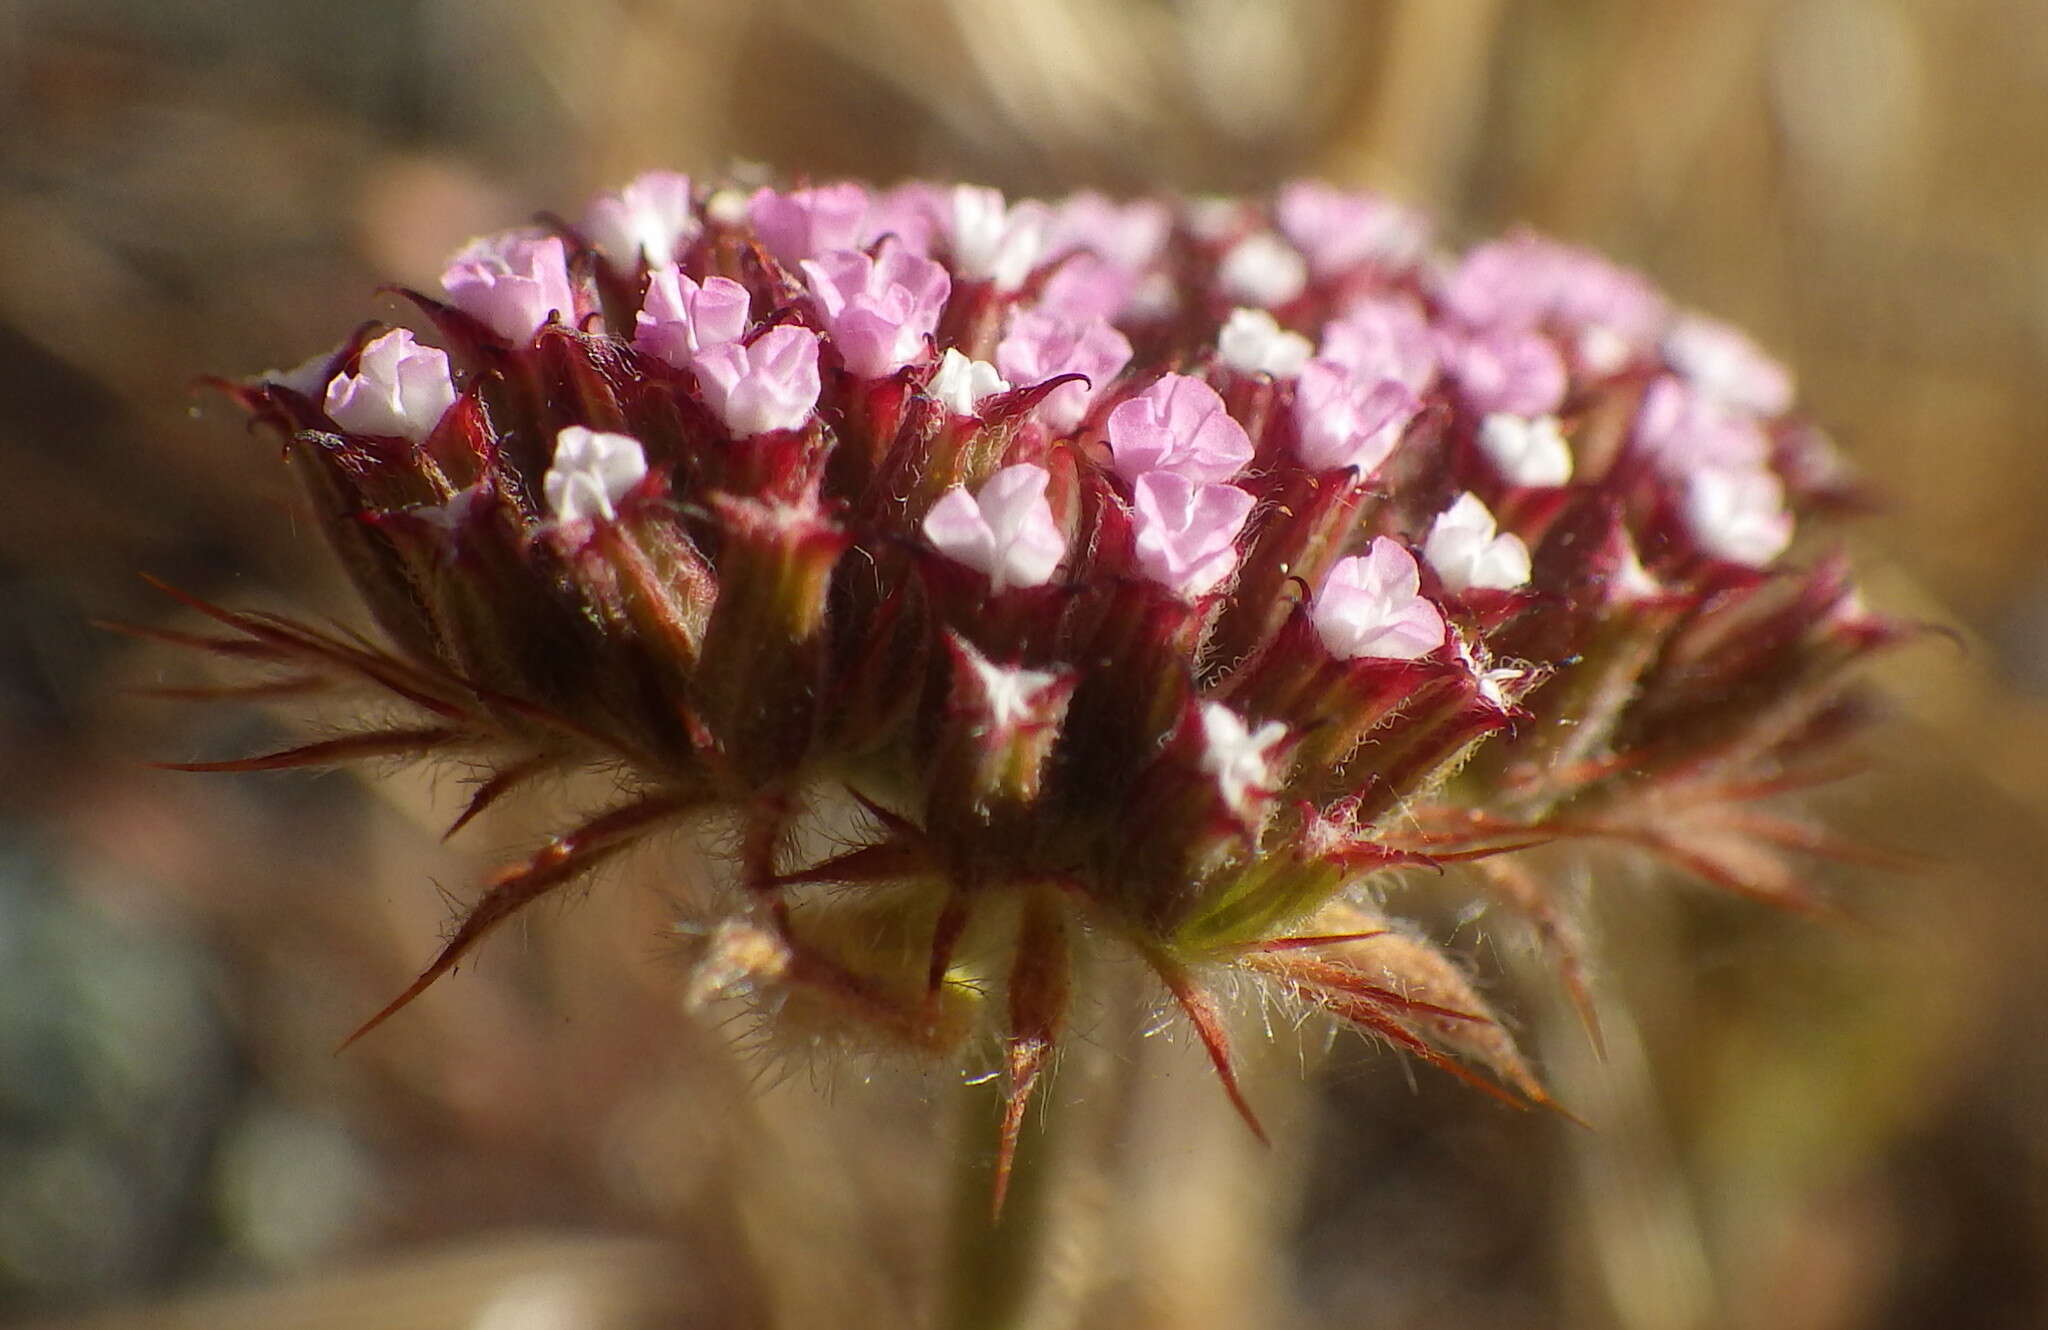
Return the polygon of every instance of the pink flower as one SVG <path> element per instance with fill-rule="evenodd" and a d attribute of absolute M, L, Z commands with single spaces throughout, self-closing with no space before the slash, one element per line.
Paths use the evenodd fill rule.
<path fill-rule="evenodd" d="M 656 171 L 641 175 L 615 195 L 602 196 L 589 205 L 582 232 L 616 269 L 630 274 L 643 257 L 652 268 L 674 263 L 680 249 L 687 246 L 703 229 L 693 209 L 690 177 L 677 173 Z"/>
<path fill-rule="evenodd" d="M 1085 191 L 1073 194 L 1055 206 L 1049 227 L 1046 258 L 1055 259 L 1085 249 L 1121 270 L 1135 274 L 1151 267 L 1158 260 L 1172 228 L 1171 212 L 1157 201 L 1137 200 L 1119 205 L 1100 193 Z"/>
<path fill-rule="evenodd" d="M 1362 478 L 1370 477 L 1391 453 L 1420 406 L 1404 385 L 1392 379 L 1374 380 L 1354 373 L 1332 360 L 1311 360 L 1300 372 L 1294 403 L 1298 437 L 1297 453 L 1305 464 L 1319 471 L 1351 467 Z"/>
<path fill-rule="evenodd" d="M 1311 355 L 1312 345 L 1305 337 L 1282 329 L 1272 315 L 1266 311 L 1241 308 L 1234 310 L 1219 333 L 1217 344 L 1218 360 L 1223 364 L 1244 374 L 1265 374 L 1277 379 L 1291 378 L 1298 374 Z"/>
<path fill-rule="evenodd" d="M 709 347 L 738 340 L 745 334 L 750 322 L 750 299 L 745 287 L 730 279 L 713 275 L 700 285 L 671 264 L 653 269 L 643 305 L 637 316 L 635 343 L 678 369 L 690 368 L 699 354 Z"/>
<path fill-rule="evenodd" d="M 1555 416 L 1524 417 L 1497 412 L 1484 418 L 1477 435 L 1479 447 L 1509 484 L 1517 486 L 1557 487 L 1569 483 L 1573 472 L 1573 456 Z"/>
<path fill-rule="evenodd" d="M 1645 394 L 1634 421 L 1634 440 L 1650 459 L 1666 476 L 1681 477 L 1695 470 L 1707 468 L 1759 469 L 1766 461 L 1770 446 L 1759 424 L 1748 414 L 1725 406 L 1690 385 L 1688 381 L 1667 375 L 1655 380 Z"/>
<path fill-rule="evenodd" d="M 1029 463 L 997 470 L 972 497 L 961 485 L 950 489 L 932 506 L 923 523 L 923 532 L 940 553 L 989 577 L 991 594 L 1011 588 L 1038 586 L 1050 581 L 1065 553 L 1065 541 L 1045 496 L 1050 477 L 1046 469 Z"/>
<path fill-rule="evenodd" d="M 624 434 L 594 431 L 582 426 L 569 426 L 558 432 L 552 465 L 543 478 L 543 494 L 558 522 L 616 518 L 616 504 L 645 476 L 648 468 L 640 441 Z"/>
<path fill-rule="evenodd" d="M 1047 277 L 1040 291 L 1039 307 L 1070 321 L 1082 323 L 1097 319 L 1111 319 L 1129 310 L 1139 289 L 1140 281 L 1138 275 L 1084 250 L 1064 257 Z"/>
<path fill-rule="evenodd" d="M 1567 275 L 1560 246 L 1530 232 L 1521 232 L 1471 248 L 1445 281 L 1440 297 L 1448 312 L 1474 328 L 1500 327 L 1526 330 L 1539 326 L 1548 315 Z"/>
<path fill-rule="evenodd" d="M 950 220 L 950 193 L 936 185 L 922 181 L 908 181 L 880 194 L 871 199 L 868 213 L 862 225 L 861 247 L 866 248 L 885 235 L 893 235 L 907 251 L 922 256 L 930 254 L 934 239 L 946 233 Z"/>
<path fill-rule="evenodd" d="M 1200 713 L 1204 749 L 1201 759 L 1202 769 L 1216 781 L 1218 792 L 1227 808 L 1242 820 L 1252 821 L 1258 806 L 1269 800 L 1280 783 L 1277 751 L 1288 736 L 1285 723 L 1270 720 L 1253 731 L 1232 708 L 1217 702 L 1203 702 Z"/>
<path fill-rule="evenodd" d="M 1702 549 L 1718 558 L 1749 566 L 1764 566 L 1779 556 L 1791 542 L 1795 520 L 1785 507 L 1783 486 L 1776 476 L 1761 467 L 1705 467 L 1688 476 L 1682 502 L 1687 523 Z"/>
<path fill-rule="evenodd" d="M 529 341 L 552 314 L 568 322 L 576 318 L 575 299 L 568 275 L 564 245 L 559 238 L 524 229 L 478 239 L 459 253 L 441 276 L 441 285 L 454 305 L 509 341 L 519 345 Z"/>
<path fill-rule="evenodd" d="M 367 343 L 360 352 L 356 374 L 340 373 L 326 386 L 324 410 L 346 432 L 368 435 L 401 437 L 418 444 L 426 440 L 457 396 L 450 374 L 448 357 L 442 349 L 418 344 L 409 330 L 395 329 Z"/>
<path fill-rule="evenodd" d="M 946 218 L 954 270 L 969 281 L 987 281 L 999 292 L 1014 292 L 1034 268 L 1042 252 L 1050 215 L 1044 204 L 1029 199 L 1009 206 L 1000 191 L 985 187 L 958 185 L 952 189 Z"/>
<path fill-rule="evenodd" d="M 1665 361 L 1703 394 L 1734 407 L 1766 418 L 1782 415 L 1790 408 L 1794 390 L 1790 374 L 1743 333 L 1724 323 L 1697 315 L 1680 317 L 1663 339 L 1662 350 Z"/>
<path fill-rule="evenodd" d="M 1083 374 L 1088 382 L 1071 382 L 1055 389 L 1036 405 L 1034 415 L 1057 435 L 1070 432 L 1081 424 L 1097 394 L 1123 370 L 1133 354 L 1129 341 L 1103 318 L 1073 322 L 1045 309 L 1017 309 L 1011 316 L 1007 332 L 997 347 L 995 364 L 1005 379 L 1020 387 L 1037 384 L 1062 374 Z"/>
<path fill-rule="evenodd" d="M 1225 481 L 1238 474 L 1254 455 L 1253 445 L 1242 426 L 1229 413 L 1214 388 L 1196 377 L 1167 373 L 1138 394 L 1118 404 L 1108 415 L 1107 430 L 1114 470 L 1127 481 L 1135 483 L 1147 473 L 1165 470 L 1198 485 Z"/>
<path fill-rule="evenodd" d="M 1467 492 L 1436 517 L 1424 545 L 1424 555 L 1447 590 L 1457 594 L 1473 588 L 1508 590 L 1527 584 L 1532 570 L 1529 551 L 1520 538 L 1510 533 L 1499 533 L 1492 513 L 1477 496 Z"/>
<path fill-rule="evenodd" d="M 1312 622 L 1327 650 L 1340 660 L 1367 657 L 1406 660 L 1418 659 L 1436 650 L 1445 641 L 1445 622 L 1435 604 L 1419 594 L 1420 570 L 1410 551 L 1391 539 L 1375 537 L 1366 555 L 1343 558 L 1332 567 L 1312 608 Z"/>
<path fill-rule="evenodd" d="M 1568 387 L 1568 371 L 1554 344 L 1542 333 L 1498 327 L 1469 334 L 1447 329 L 1441 332 L 1438 351 L 1444 370 L 1453 379 L 1466 404 L 1483 415 L 1500 411 L 1529 417 L 1554 413 L 1563 403 Z"/>
<path fill-rule="evenodd" d="M 1185 599 L 1195 599 L 1216 588 L 1234 573 L 1240 557 L 1235 541 L 1255 503 L 1251 495 L 1232 485 L 1199 483 L 1176 471 L 1158 470 L 1139 476 L 1134 484 L 1135 548 L 1137 563 L 1142 574 Z"/>
<path fill-rule="evenodd" d="M 869 211 L 869 196 L 863 187 L 850 181 L 796 190 L 785 194 L 766 188 L 759 189 L 748 199 L 745 212 L 763 246 L 785 267 L 794 270 L 803 261 L 834 251 L 859 249 L 863 241 L 863 223 Z"/>
<path fill-rule="evenodd" d="M 1429 228 L 1422 215 L 1374 193 L 1344 191 L 1319 182 L 1296 181 L 1281 187 L 1273 210 L 1279 230 L 1306 256 L 1311 272 L 1321 280 L 1336 276 L 1369 261 L 1391 268 L 1409 267 L 1428 244 Z"/>
<path fill-rule="evenodd" d="M 910 252 L 894 240 L 884 240 L 873 258 L 854 250 L 837 250 L 801 263 L 817 307 L 848 369 L 861 378 L 880 379 L 925 358 L 927 339 L 933 335 L 952 288 L 944 266 Z"/>
<path fill-rule="evenodd" d="M 1424 393 L 1437 376 L 1438 362 L 1435 341 L 1425 314 L 1412 298 L 1401 295 L 1375 295 L 1356 301 L 1338 318 L 1325 325 L 1318 358 L 1335 361 L 1367 379 L 1394 379 L 1416 394 Z"/>
<path fill-rule="evenodd" d="M 746 437 L 778 430 L 795 430 L 806 424 L 822 389 L 818 365 L 819 336 L 801 327 L 781 325 L 768 330 L 748 345 L 728 341 L 707 348 L 697 357 L 694 367 L 704 398 L 735 436 Z"/>

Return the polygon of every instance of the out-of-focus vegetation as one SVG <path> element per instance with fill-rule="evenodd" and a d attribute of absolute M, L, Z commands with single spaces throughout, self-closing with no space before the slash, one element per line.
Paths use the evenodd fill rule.
<path fill-rule="evenodd" d="M 140 570 L 238 604 L 353 610 L 273 451 L 191 381 L 293 363 L 394 305 L 376 283 L 427 284 L 460 241 L 663 164 L 715 175 L 740 158 L 799 172 L 975 177 L 1014 190 L 1253 190 L 1296 172 L 1389 189 L 1429 206 L 1462 238 L 1522 221 L 1613 253 L 1786 355 L 1808 404 L 1890 502 L 1851 534 L 1882 605 L 1955 627 L 1888 667 L 1896 718 L 1828 815 L 1861 837 L 1933 856 L 1918 874 L 1828 870 L 1851 923 L 1815 923 L 1604 870 L 1583 883 L 1605 956 L 1605 1060 L 1488 920 L 1442 922 L 1523 1013 L 1558 1090 L 1597 1130 L 1516 1114 L 1382 1054 L 1340 1047 L 1318 1084 L 1265 1077 L 1275 1153 L 1250 1146 L 1184 1044 L 1103 1012 L 1094 1043 L 1135 1067 L 1090 1081 L 1102 1164 L 1072 1183 L 1075 1259 L 1054 1281 L 1088 1324 L 1148 1326 L 2020 1327 L 2048 1322 L 2048 1021 L 2038 988 L 2048 957 L 2048 554 L 2048 395 L 2048 8 L 2022 0 L 1723 0 L 1719 3 L 998 0 L 346 4 L 16 0 L 0 20 L 0 1222 L 0 1317 L 75 1325 L 357 1326 L 899 1325 L 935 1281 L 952 1085 L 943 1072 L 769 1061 L 682 1004 L 683 974 L 661 938 L 687 866 L 644 861 L 486 954 L 375 1038 L 335 1058 L 333 1043 L 409 978 L 483 858 L 436 842 L 462 772 L 378 782 L 162 775 L 141 762 L 259 745 L 271 720 L 253 711 L 177 709 L 128 690 L 190 681 L 174 654 L 94 631 L 90 618 L 165 619 Z M 542 824 L 528 807 L 496 815 L 463 843 L 502 848 Z"/>

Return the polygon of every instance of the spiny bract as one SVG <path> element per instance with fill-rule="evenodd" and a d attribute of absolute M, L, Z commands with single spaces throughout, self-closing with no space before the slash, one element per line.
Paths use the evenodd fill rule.
<path fill-rule="evenodd" d="M 1544 1094 L 1459 967 L 1378 912 L 1362 885 L 1384 869 L 1470 859 L 1480 886 L 1531 918 L 1582 1004 L 1572 930 L 1526 852 L 1565 839 L 1635 846 L 1744 894 L 1809 905 L 1782 851 L 1831 849 L 1825 837 L 1757 803 L 1830 774 L 1820 755 L 1861 715 L 1844 668 L 1903 631 L 1863 610 L 1839 556 L 1787 561 L 1797 526 L 1853 497 L 1821 436 L 1791 416 L 1789 376 L 1736 331 L 1674 309 L 1637 274 L 1531 233 L 1444 253 L 1415 214 L 1382 198 L 1296 182 L 1267 200 L 1010 202 L 991 188 L 835 183 L 747 192 L 651 173 L 583 216 L 477 240 L 446 269 L 441 299 L 407 292 L 441 345 L 375 323 L 301 368 L 226 387 L 278 435 L 387 641 L 382 645 L 193 601 L 234 636 L 164 635 L 276 668 L 256 690 L 374 689 L 381 719 L 353 734 L 211 770 L 456 756 L 490 768 L 460 821 L 542 774 L 599 763 L 630 772 L 631 794 L 491 880 L 439 956 L 374 1026 L 456 964 L 497 923 L 661 828 L 714 828 L 735 861 L 698 981 L 753 989 L 879 1039 L 942 1055 L 991 1027 L 1005 1052 L 1004 1161 L 1067 1013 L 1077 935 L 1108 939 L 1141 955 L 1192 1023 L 1241 1110 L 1216 988 L 1232 972 L 1528 1101 Z"/>

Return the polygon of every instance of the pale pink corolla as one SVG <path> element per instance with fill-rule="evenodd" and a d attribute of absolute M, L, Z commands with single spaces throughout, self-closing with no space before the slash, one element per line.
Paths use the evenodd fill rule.
<path fill-rule="evenodd" d="M 925 388 L 926 394 L 938 401 L 954 416 L 978 417 L 980 403 L 989 397 L 1009 390 L 1012 385 L 1002 378 L 994 365 L 968 357 L 955 348 L 948 348 L 942 355 L 938 366 Z"/>
<path fill-rule="evenodd" d="M 1758 469 L 1764 465 L 1769 453 L 1769 442 L 1758 422 L 1747 413 L 1731 407 L 1699 391 L 1686 380 L 1668 374 L 1653 381 L 1638 408 L 1633 427 L 1635 443 L 1666 476 L 1681 477 L 1702 468 Z"/>
<path fill-rule="evenodd" d="M 1306 337 L 1283 329 L 1268 311 L 1240 308 L 1233 311 L 1220 331 L 1217 340 L 1218 361 L 1244 374 L 1265 374 L 1277 379 L 1291 378 L 1298 374 L 1311 355 L 1313 347 Z"/>
<path fill-rule="evenodd" d="M 690 177 L 678 173 L 658 171 L 643 174 L 625 186 L 618 194 L 599 197 L 588 207 L 582 232 L 614 268 L 630 274 L 643 258 L 651 268 L 674 263 L 680 251 L 696 238 L 703 228 L 693 209 Z"/>
<path fill-rule="evenodd" d="M 426 440 L 457 396 L 450 374 L 448 355 L 439 348 L 419 344 L 409 330 L 395 329 L 365 344 L 357 359 L 357 372 L 337 374 L 326 387 L 323 404 L 327 414 L 345 431 L 365 435 L 401 437 L 418 444 Z"/>
<path fill-rule="evenodd" d="M 1038 307 L 1070 321 L 1087 322 L 1096 319 L 1111 319 L 1131 309 L 1141 286 L 1141 276 L 1087 251 L 1078 251 L 1061 258 L 1045 280 L 1039 292 Z"/>
<path fill-rule="evenodd" d="M 746 214 L 761 244 L 782 266 L 794 270 L 803 261 L 832 251 L 859 249 L 864 241 L 863 225 L 870 208 L 868 192 L 855 182 L 841 182 L 782 193 L 768 188 L 758 189 L 746 202 Z"/>
<path fill-rule="evenodd" d="M 1051 477 L 1044 468 L 1031 464 L 1020 464 L 998 470 L 971 496 L 964 486 L 951 487 L 931 508 L 922 524 L 925 536 L 941 554 L 987 576 L 993 594 L 1011 588 L 1041 586 L 1051 579 L 1065 553 L 1065 542 L 1045 495 Z"/>
<path fill-rule="evenodd" d="M 1253 456 L 1254 448 L 1243 427 L 1228 412 L 1220 396 L 1203 379 L 1169 373 L 1112 409 L 1105 425 L 1115 471 L 1133 484 L 1146 474 L 1165 470 L 1198 485 L 1225 481 L 1238 474 Z"/>
<path fill-rule="evenodd" d="M 1697 314 L 1681 317 L 1666 333 L 1661 347 L 1665 361 L 1703 394 L 1734 407 L 1766 418 L 1784 414 L 1791 406 L 1795 388 L 1790 373 L 1737 328 Z"/>
<path fill-rule="evenodd" d="M 860 248 L 866 248 L 885 236 L 893 235 L 908 252 L 929 256 L 935 239 L 946 234 L 950 222 L 951 192 L 935 184 L 912 180 L 873 196 L 861 227 Z"/>
<path fill-rule="evenodd" d="M 1784 487 L 1775 475 L 1760 467 L 1709 467 L 1694 472 L 1686 479 L 1682 503 L 1688 526 L 1701 548 L 1716 558 L 1759 568 L 1775 560 L 1791 544 L 1795 521 L 1785 505 Z"/>
<path fill-rule="evenodd" d="M 945 267 L 911 252 L 894 240 L 883 240 L 873 256 L 853 250 L 832 251 L 801 264 L 819 312 L 847 368 L 861 378 L 879 379 L 924 359 L 952 287 Z"/>
<path fill-rule="evenodd" d="M 1412 393 L 1399 382 L 1389 379 L 1372 380 L 1332 361 L 1316 359 L 1304 366 L 1298 378 L 1294 402 L 1298 455 L 1304 464 L 1318 471 L 1351 468 L 1361 479 L 1371 476 L 1392 452 L 1420 407 Z"/>
<path fill-rule="evenodd" d="M 1197 483 L 1181 473 L 1161 470 L 1140 475 L 1134 484 L 1135 552 L 1140 573 L 1183 598 L 1192 600 L 1212 591 L 1234 573 L 1240 556 L 1235 542 L 1254 506 L 1252 495 L 1232 485 Z"/>
<path fill-rule="evenodd" d="M 1150 267 L 1158 260 L 1171 230 L 1172 220 L 1168 207 L 1153 200 L 1136 200 L 1121 205 L 1098 193 L 1086 190 L 1070 196 L 1055 205 L 1048 230 L 1045 256 L 1052 260 L 1085 249 L 1118 268 L 1134 274 Z"/>
<path fill-rule="evenodd" d="M 1476 495 L 1466 492 L 1436 518 L 1424 543 L 1424 555 L 1446 589 L 1456 594 L 1472 589 L 1510 590 L 1528 583 L 1532 570 L 1529 550 L 1515 534 L 1498 532 L 1494 515 Z"/>
<path fill-rule="evenodd" d="M 1424 312 L 1411 297 L 1390 294 L 1365 297 L 1349 305 L 1341 316 L 1325 325 L 1317 358 L 1334 361 L 1369 379 L 1394 379 L 1416 394 L 1426 391 L 1438 373 L 1437 345 Z"/>
<path fill-rule="evenodd" d="M 995 363 L 1003 378 L 1022 388 L 1065 374 L 1082 374 L 1087 382 L 1073 381 L 1055 388 L 1034 408 L 1033 415 L 1055 434 L 1066 434 L 1081 424 L 1099 391 L 1120 373 L 1132 357 L 1131 343 L 1105 319 L 1069 320 L 1043 308 L 1019 309 L 1012 314 L 1005 335 L 996 348 Z"/>
<path fill-rule="evenodd" d="M 1278 229 L 1307 259 L 1311 272 L 1320 279 L 1336 276 L 1369 261 L 1385 267 L 1405 267 L 1413 263 L 1429 242 L 1429 226 L 1421 214 L 1374 193 L 1345 191 L 1320 182 L 1298 180 L 1280 188 L 1273 210 Z"/>
<path fill-rule="evenodd" d="M 801 429 L 808 421 L 821 391 L 818 336 L 810 330 L 782 324 L 763 333 L 751 343 L 725 342 L 706 348 L 697 358 L 693 367 L 706 402 L 736 437 L 747 437 L 773 431 Z"/>
<path fill-rule="evenodd" d="M 1554 343 L 1542 333 L 1498 327 L 1473 333 L 1445 328 L 1439 337 L 1438 352 L 1443 369 L 1469 407 L 1482 415 L 1498 412 L 1535 416 L 1554 413 L 1563 403 L 1568 389 L 1568 370 Z"/>
<path fill-rule="evenodd" d="M 1204 702 L 1199 710 L 1203 742 L 1202 768 L 1215 782 L 1224 805 L 1239 817 L 1249 821 L 1259 805 L 1271 797 L 1280 783 L 1279 751 L 1289 733 L 1284 723 L 1270 720 L 1254 730 L 1229 706 L 1215 702 Z"/>
<path fill-rule="evenodd" d="M 647 465 L 640 441 L 626 434 L 594 431 L 582 426 L 570 426 L 558 432 L 552 463 L 543 478 L 543 496 L 556 519 L 564 523 L 616 517 L 616 505 L 647 474 Z"/>
<path fill-rule="evenodd" d="M 677 368 L 689 369 L 703 350 L 740 339 L 750 323 L 750 297 L 745 287 L 727 277 L 711 276 L 700 285 L 672 264 L 655 268 L 650 274 L 647 293 L 636 319 L 635 344 Z"/>
<path fill-rule="evenodd" d="M 563 242 L 558 237 L 525 229 L 482 238 L 460 251 L 439 279 L 452 304 L 507 340 L 519 344 L 528 342 L 553 314 L 570 323 L 576 313 Z"/>
<path fill-rule="evenodd" d="M 1327 650 L 1338 659 L 1374 658 L 1413 660 L 1428 655 L 1444 643 L 1446 631 L 1443 615 L 1431 601 L 1419 594 L 1420 570 L 1410 551 L 1391 539 L 1376 537 L 1365 555 L 1343 558 L 1332 567 L 1313 605 L 1312 622 Z"/>
<path fill-rule="evenodd" d="M 1478 446 L 1510 485 L 1534 487 L 1557 487 L 1569 483 L 1573 472 L 1573 455 L 1555 416 L 1526 417 L 1496 412 L 1483 418 L 1477 436 Z"/>

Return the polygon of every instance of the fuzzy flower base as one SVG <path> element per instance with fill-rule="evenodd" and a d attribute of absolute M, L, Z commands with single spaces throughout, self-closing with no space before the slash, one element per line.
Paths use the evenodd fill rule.
<path fill-rule="evenodd" d="M 1238 976 L 1515 1099 L 1548 1100 L 1463 971 L 1371 903 L 1375 873 L 1470 860 L 1475 884 L 1529 917 L 1583 1004 L 1575 934 L 1525 852 L 1553 841 L 1603 841 L 1653 854 L 1723 887 L 1784 905 L 1813 905 L 1785 854 L 1832 843 L 1759 802 L 1828 777 L 1828 753 L 1862 714 L 1844 671 L 1903 630 L 1862 610 L 1842 561 L 1794 539 L 1849 496 L 1821 436 L 1791 416 L 1788 375 L 1734 330 L 1672 309 L 1642 277 L 1529 233 L 1452 254 L 1433 248 L 1423 219 L 1381 198 L 1297 182 L 1268 200 L 1012 202 L 982 187 L 834 183 L 748 193 L 653 173 L 564 222 L 479 239 L 451 262 L 439 298 L 407 292 L 438 345 L 374 324 L 300 369 L 229 387 L 278 436 L 385 637 L 384 645 L 197 603 L 233 635 L 164 634 L 273 669 L 253 690 L 373 693 L 360 731 L 214 770 L 459 757 L 489 770 L 457 824 L 536 777 L 595 764 L 628 773 L 630 794 L 492 878 L 432 965 L 366 1031 L 418 996 L 507 918 L 654 833 L 687 825 L 731 855 L 696 982 L 752 995 L 777 1018 L 944 1057 L 992 1033 L 1007 1081 L 998 1197 L 1026 1105 L 1062 1033 L 1080 940 L 1127 947 L 1155 971 L 1246 1118 L 1217 992 Z"/>

